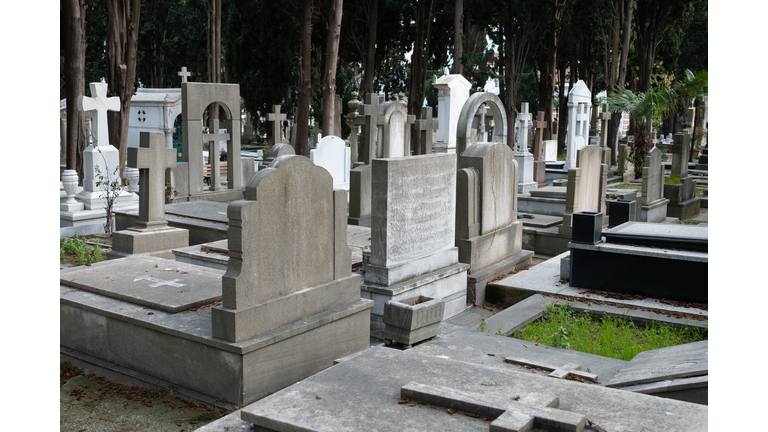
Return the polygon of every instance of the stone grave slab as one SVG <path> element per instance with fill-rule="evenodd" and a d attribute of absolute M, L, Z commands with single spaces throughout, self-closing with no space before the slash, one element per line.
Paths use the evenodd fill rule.
<path fill-rule="evenodd" d="M 708 340 L 698 342 L 641 352 L 605 384 L 608 387 L 618 388 L 673 379 L 686 378 L 708 375 Z"/>
<path fill-rule="evenodd" d="M 565 200 L 567 191 L 567 187 L 561 186 L 549 186 L 530 191 L 530 195 L 533 197 L 550 198 L 554 198 L 561 199 Z"/>
<path fill-rule="evenodd" d="M 578 430 L 583 415 L 587 429 L 612 431 L 636 429 L 639 424 L 647 431 L 699 431 L 708 428 L 708 407 L 700 405 L 527 373 L 505 363 L 498 356 L 478 355 L 486 363 L 458 361 L 449 355 L 436 355 L 426 349 L 432 341 L 404 351 L 375 347 L 248 406 L 241 411 L 241 418 L 261 428 L 278 431 L 300 430 L 311 431 L 329 430 L 340 431 L 375 430 L 382 432 L 409 430 L 432 431 L 480 431 L 497 430 L 487 422 L 504 422 L 512 412 L 530 416 L 530 410 L 553 411 L 566 417 L 573 415 L 581 417 L 573 429 L 559 429 L 560 425 L 533 423 L 537 427 L 554 426 L 555 430 Z M 450 412 L 436 404 L 437 400 L 422 401 L 425 405 L 418 405 L 418 399 L 407 403 L 399 403 L 403 388 L 413 388 L 413 382 L 442 394 L 449 393 L 449 400 L 475 402 L 483 406 L 492 406 L 495 401 L 503 401 L 505 408 L 513 406 L 495 420 L 492 416 L 499 413 L 472 413 L 468 405 L 460 403 L 458 410 L 481 416 L 475 418 Z M 505 430 L 529 430 L 504 423 Z M 479 339 L 500 339 L 473 333 Z M 462 346 L 454 346 L 454 351 L 460 351 Z"/>
<path fill-rule="evenodd" d="M 524 227 L 548 228 L 553 227 L 562 223 L 562 217 L 547 215 L 528 213 L 518 213 L 518 220 L 522 222 Z"/>
<path fill-rule="evenodd" d="M 629 222 L 613 228 L 604 232 L 606 241 L 616 243 L 629 243 L 639 245 L 662 247 L 671 247 L 704 252 L 708 250 L 708 224 L 692 225 L 666 224 L 635 222 Z"/>
<path fill-rule="evenodd" d="M 221 274 L 211 272 L 194 265 L 146 256 L 111 261 L 63 273 L 60 279 L 61 284 L 164 311 L 174 313 L 184 311 L 197 306 L 213 303 L 222 299 L 221 282 Z"/>
<path fill-rule="evenodd" d="M 166 214 L 198 219 L 228 224 L 227 211 L 228 203 L 198 200 L 200 201 L 194 201 L 170 204 L 166 204 L 165 209 Z"/>

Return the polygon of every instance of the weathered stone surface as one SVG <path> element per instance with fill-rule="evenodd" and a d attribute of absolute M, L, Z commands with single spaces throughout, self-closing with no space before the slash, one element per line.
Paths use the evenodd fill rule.
<path fill-rule="evenodd" d="M 584 146 L 578 153 L 576 168 L 569 170 L 565 213 L 563 217 L 563 221 L 558 230 L 559 234 L 572 235 L 573 214 L 581 212 L 599 212 L 603 214 L 603 227 L 607 227 L 608 221 L 605 200 L 605 195 L 607 180 L 607 166 L 602 163 L 602 149 L 598 146 Z"/>
<path fill-rule="evenodd" d="M 350 171 L 350 185 L 349 212 L 348 223 L 352 225 L 370 226 L 371 222 L 371 202 L 372 180 L 372 166 L 367 164 L 356 167 Z"/>
<path fill-rule="evenodd" d="M 641 352 L 630 361 L 628 365 L 623 368 L 605 385 L 609 387 L 620 387 L 655 382 L 671 379 L 675 379 L 708 375 L 708 340 Z"/>
<path fill-rule="evenodd" d="M 456 154 L 461 155 L 470 146 L 471 140 L 471 127 L 475 114 L 479 108 L 485 104 L 489 107 L 494 119 L 495 125 L 491 142 L 507 143 L 507 123 L 506 113 L 503 102 L 494 93 L 484 92 L 477 92 L 470 96 L 466 101 L 462 107 L 458 119 L 458 127 L 456 133 Z"/>

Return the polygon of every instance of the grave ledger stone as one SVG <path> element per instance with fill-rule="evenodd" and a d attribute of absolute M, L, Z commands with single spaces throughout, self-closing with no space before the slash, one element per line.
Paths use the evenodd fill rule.
<path fill-rule="evenodd" d="M 485 287 L 490 280 L 530 263 L 533 252 L 522 249 L 523 225 L 517 218 L 517 164 L 512 151 L 505 143 L 475 143 L 468 147 L 459 158 L 459 168 L 456 181 L 457 187 L 456 233 L 455 244 L 459 250 L 459 261 L 470 265 L 468 277 L 467 299 L 477 305 L 485 301 Z"/>
<path fill-rule="evenodd" d="M 172 168 L 176 166 L 176 154 L 175 149 L 166 147 L 164 134 L 158 133 L 140 132 L 140 147 L 131 147 L 127 149 L 127 166 L 139 169 L 139 217 L 134 227 L 113 233 L 113 249 L 108 254 L 110 258 L 116 258 L 134 254 L 163 251 L 181 247 L 189 246 L 189 232 L 185 229 L 169 227 L 165 219 L 165 173 L 167 168 Z"/>
<path fill-rule="evenodd" d="M 442 298 L 446 301 L 443 319 L 447 319 L 463 311 L 466 304 L 466 281 L 468 265 L 458 263 L 458 249 L 455 244 L 456 170 L 456 154 L 433 154 L 427 155 L 386 159 L 374 159 L 372 167 L 372 178 L 373 184 L 371 230 L 371 262 L 363 265 L 364 281 L 361 287 L 362 297 L 376 300 L 371 315 L 375 331 L 383 327 L 382 320 L 384 305 L 387 301 L 408 298 L 421 295 L 433 298 Z"/>

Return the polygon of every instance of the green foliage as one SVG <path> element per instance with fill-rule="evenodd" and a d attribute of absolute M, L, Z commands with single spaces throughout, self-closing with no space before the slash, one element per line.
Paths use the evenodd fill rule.
<path fill-rule="evenodd" d="M 665 178 L 665 184 L 680 184 L 681 182 L 681 180 L 679 176 L 670 175 L 672 176 Z"/>
<path fill-rule="evenodd" d="M 481 319 L 480 318 L 480 323 L 477 330 L 484 333 L 488 331 L 488 329 L 486 321 L 486 317 L 485 313 Z"/>
<path fill-rule="evenodd" d="M 705 331 L 689 325 L 678 329 L 655 321 L 646 326 L 638 326 L 626 317 L 605 316 L 598 319 L 585 312 L 577 314 L 568 306 L 548 305 L 542 318 L 515 332 L 512 337 L 562 348 L 625 360 L 632 360 L 639 352 L 708 339 Z"/>
<path fill-rule="evenodd" d="M 83 240 L 74 235 L 73 238 L 61 237 L 60 240 L 60 263 L 68 263 L 68 256 L 75 265 L 89 265 L 96 262 L 102 261 L 104 258 L 101 248 L 97 245 L 92 246 L 88 244 Z"/>
<path fill-rule="evenodd" d="M 496 333 L 494 334 L 501 336 L 505 336 L 505 334 L 503 328 L 503 324 L 499 324 L 499 326 Z"/>

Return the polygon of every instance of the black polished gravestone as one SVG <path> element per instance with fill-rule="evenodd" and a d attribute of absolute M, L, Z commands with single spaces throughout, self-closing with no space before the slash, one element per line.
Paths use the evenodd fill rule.
<path fill-rule="evenodd" d="M 599 290 L 622 294 L 639 295 L 653 298 L 706 304 L 708 300 L 708 230 L 706 225 L 674 225 L 638 222 L 628 222 L 602 233 L 606 240 L 593 244 L 570 242 L 571 259 L 570 287 Z"/>

